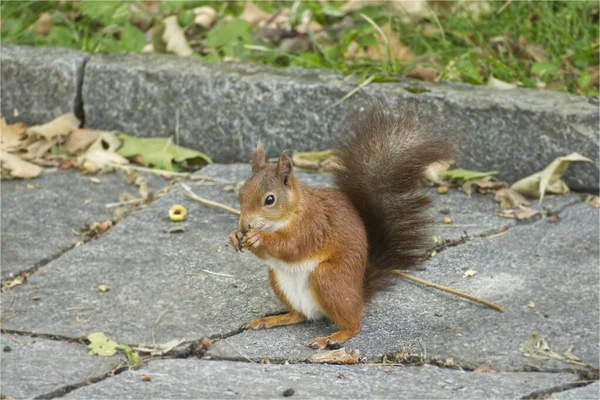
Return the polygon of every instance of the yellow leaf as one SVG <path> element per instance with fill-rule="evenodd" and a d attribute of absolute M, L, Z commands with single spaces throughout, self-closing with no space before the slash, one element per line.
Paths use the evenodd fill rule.
<path fill-rule="evenodd" d="M 543 170 L 518 181 L 511 186 L 512 189 L 524 195 L 540 199 L 540 204 L 546 192 L 561 194 L 570 192 L 565 182 L 560 179 L 568 167 L 570 162 L 593 162 L 592 160 L 577 153 L 571 153 L 563 157 L 559 157 L 554 160 Z"/>

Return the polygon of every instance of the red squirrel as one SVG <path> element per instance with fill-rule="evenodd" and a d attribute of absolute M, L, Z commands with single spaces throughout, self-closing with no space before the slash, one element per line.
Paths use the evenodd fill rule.
<path fill-rule="evenodd" d="M 294 176 L 292 161 L 284 151 L 275 164 L 266 163 L 264 149 L 259 145 L 253 155 L 251 174 L 238 192 L 241 207 L 240 228 L 230 233 L 229 242 L 236 250 L 247 249 L 269 265 L 269 284 L 288 313 L 256 319 L 244 325 L 247 330 L 296 324 L 326 316 L 340 328 L 331 335 L 312 339 L 307 345 L 313 349 L 336 348 L 359 333 L 366 305 L 375 293 L 391 285 L 391 269 L 410 269 L 418 264 L 429 241 L 428 229 L 430 222 L 425 212 L 430 201 L 420 190 L 421 181 L 427 167 L 432 163 L 454 159 L 454 148 L 447 139 L 429 136 L 422 130 L 414 112 L 406 111 L 398 118 L 378 106 L 354 115 L 334 151 L 337 166 L 332 173 L 337 188 L 308 187 Z"/>

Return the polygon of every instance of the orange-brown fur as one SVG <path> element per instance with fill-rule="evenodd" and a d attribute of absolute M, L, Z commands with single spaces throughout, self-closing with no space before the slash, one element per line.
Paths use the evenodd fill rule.
<path fill-rule="evenodd" d="M 429 163 L 450 158 L 453 150 L 441 141 L 420 137 L 408 120 L 399 120 L 374 112 L 355 126 L 360 132 L 350 132 L 348 141 L 339 147 L 337 154 L 341 162 L 341 169 L 334 175 L 339 188 L 310 188 L 298 181 L 292 171 L 292 162 L 285 153 L 281 154 L 276 165 L 265 163 L 265 153 L 259 145 L 253 156 L 252 172 L 239 192 L 241 208 L 240 227 L 229 236 L 234 249 L 247 248 L 260 259 L 281 261 L 294 268 L 293 264 L 306 262 L 319 264 L 308 274 L 308 283 L 312 299 L 322 314 L 337 324 L 340 330 L 328 336 L 314 338 L 308 345 L 314 348 L 337 347 L 359 332 L 366 302 L 387 277 L 391 268 L 397 267 L 404 268 L 415 264 L 417 259 L 414 254 L 425 242 L 427 220 L 423 212 L 428 200 L 417 192 L 422 173 Z M 256 319 L 244 326 L 250 329 L 267 328 L 304 322 L 306 318 L 300 311 L 295 309 L 280 286 L 274 271 L 269 268 L 269 282 L 276 296 L 288 310 L 287 314 Z M 270 206 L 264 202 L 271 194 L 277 201 Z M 429 151 L 428 146 L 437 146 Z M 396 199 L 400 203 L 389 203 Z"/>

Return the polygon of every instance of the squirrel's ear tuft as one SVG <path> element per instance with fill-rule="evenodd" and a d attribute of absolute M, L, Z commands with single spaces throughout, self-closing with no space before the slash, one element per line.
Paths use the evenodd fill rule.
<path fill-rule="evenodd" d="M 265 163 L 265 153 L 263 149 L 261 141 L 259 139 L 256 150 L 255 151 L 253 155 L 252 162 L 252 170 L 253 172 L 261 168 Z"/>
<path fill-rule="evenodd" d="M 293 168 L 292 161 L 288 155 L 287 155 L 284 150 L 281 154 L 278 160 L 276 169 L 277 173 L 281 180 L 284 185 L 290 187 L 290 177 Z"/>

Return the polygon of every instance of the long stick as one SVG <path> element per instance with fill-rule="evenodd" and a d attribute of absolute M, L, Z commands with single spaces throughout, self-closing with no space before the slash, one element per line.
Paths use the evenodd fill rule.
<path fill-rule="evenodd" d="M 182 189 L 183 189 L 182 193 L 187 197 L 204 204 L 210 206 L 222 209 L 229 212 L 238 215 L 242 214 L 239 211 L 226 205 L 203 198 L 193 193 L 191 189 L 187 184 L 181 183 Z"/>
<path fill-rule="evenodd" d="M 125 170 L 131 170 L 151 173 L 157 175 L 171 176 L 192 178 L 195 180 L 204 180 L 218 183 L 227 184 L 234 184 L 237 182 L 233 181 L 209 176 L 194 174 L 195 173 L 169 171 L 157 169 L 138 166 L 133 165 L 129 164 L 123 165 L 115 163 L 108 163 L 112 166 L 118 169 Z"/>
<path fill-rule="evenodd" d="M 483 299 L 464 293 L 454 289 L 430 282 L 398 270 L 393 270 L 392 272 L 406 279 L 422 284 L 426 286 L 435 288 L 470 300 L 487 306 L 500 312 L 504 312 L 504 308 L 502 306 L 495 304 Z"/>

